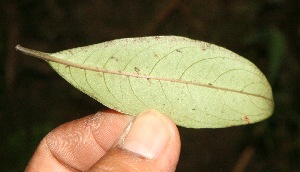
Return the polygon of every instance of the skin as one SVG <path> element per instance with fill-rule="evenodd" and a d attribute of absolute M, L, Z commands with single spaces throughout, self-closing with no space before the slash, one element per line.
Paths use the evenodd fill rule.
<path fill-rule="evenodd" d="M 56 128 L 43 138 L 31 159 L 25 171 L 29 172 L 40 171 L 55 171 L 62 172 L 85 171 L 141 171 L 145 172 L 152 171 L 175 171 L 180 152 L 180 139 L 177 127 L 170 119 L 154 110 L 144 112 L 135 118 L 131 116 L 123 114 L 111 110 L 104 112 L 99 112 L 64 124 Z M 130 147 L 129 141 L 134 140 L 140 133 L 142 137 L 141 143 L 144 138 L 151 138 L 150 142 L 144 141 L 148 146 L 153 147 L 154 154 L 144 154 L 144 152 L 139 153 L 136 146 Z"/>

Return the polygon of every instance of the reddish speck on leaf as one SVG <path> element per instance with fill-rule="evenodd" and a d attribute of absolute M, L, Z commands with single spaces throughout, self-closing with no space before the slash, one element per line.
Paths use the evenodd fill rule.
<path fill-rule="evenodd" d="M 250 118 L 246 115 L 245 114 L 244 119 L 248 125 L 249 124 L 252 122 L 250 122 Z"/>

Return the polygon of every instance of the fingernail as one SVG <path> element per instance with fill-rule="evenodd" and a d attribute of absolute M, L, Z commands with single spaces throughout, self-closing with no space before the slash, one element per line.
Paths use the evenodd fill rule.
<path fill-rule="evenodd" d="M 142 113 L 138 116 L 136 118 L 131 125 L 127 134 L 122 142 L 120 146 L 121 148 L 137 154 L 146 158 L 151 159 L 158 157 L 162 152 L 164 150 L 170 139 L 170 133 L 167 122 L 162 115 L 158 112 L 154 110 L 149 110 L 151 111 L 146 111 Z"/>

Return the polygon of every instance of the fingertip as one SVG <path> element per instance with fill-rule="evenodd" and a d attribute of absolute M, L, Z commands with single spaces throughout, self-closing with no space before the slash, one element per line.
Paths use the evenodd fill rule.
<path fill-rule="evenodd" d="M 130 128 L 124 139 L 122 139 L 119 145 L 121 148 L 139 155 L 148 159 L 152 159 L 158 157 L 162 152 L 164 150 L 170 139 L 170 132 L 165 120 L 164 120 L 162 116 L 159 112 L 152 110 L 141 113 L 137 118 L 136 118 L 130 126 Z"/>

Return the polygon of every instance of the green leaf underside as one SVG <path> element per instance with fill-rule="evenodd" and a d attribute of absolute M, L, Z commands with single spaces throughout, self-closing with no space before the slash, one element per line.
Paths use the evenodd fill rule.
<path fill-rule="evenodd" d="M 254 64 L 240 56 L 224 48 L 208 43 L 175 36 L 158 36 L 154 37 L 126 38 L 63 51 L 51 54 L 44 53 L 17 46 L 17 49 L 27 54 L 46 60 L 58 73 L 75 87 L 108 107 L 127 114 L 136 115 L 147 109 L 155 109 L 167 115 L 178 125 L 190 128 L 218 128 L 252 123 L 260 121 L 268 117 L 272 114 L 274 106 L 271 87 L 265 77 Z"/>

